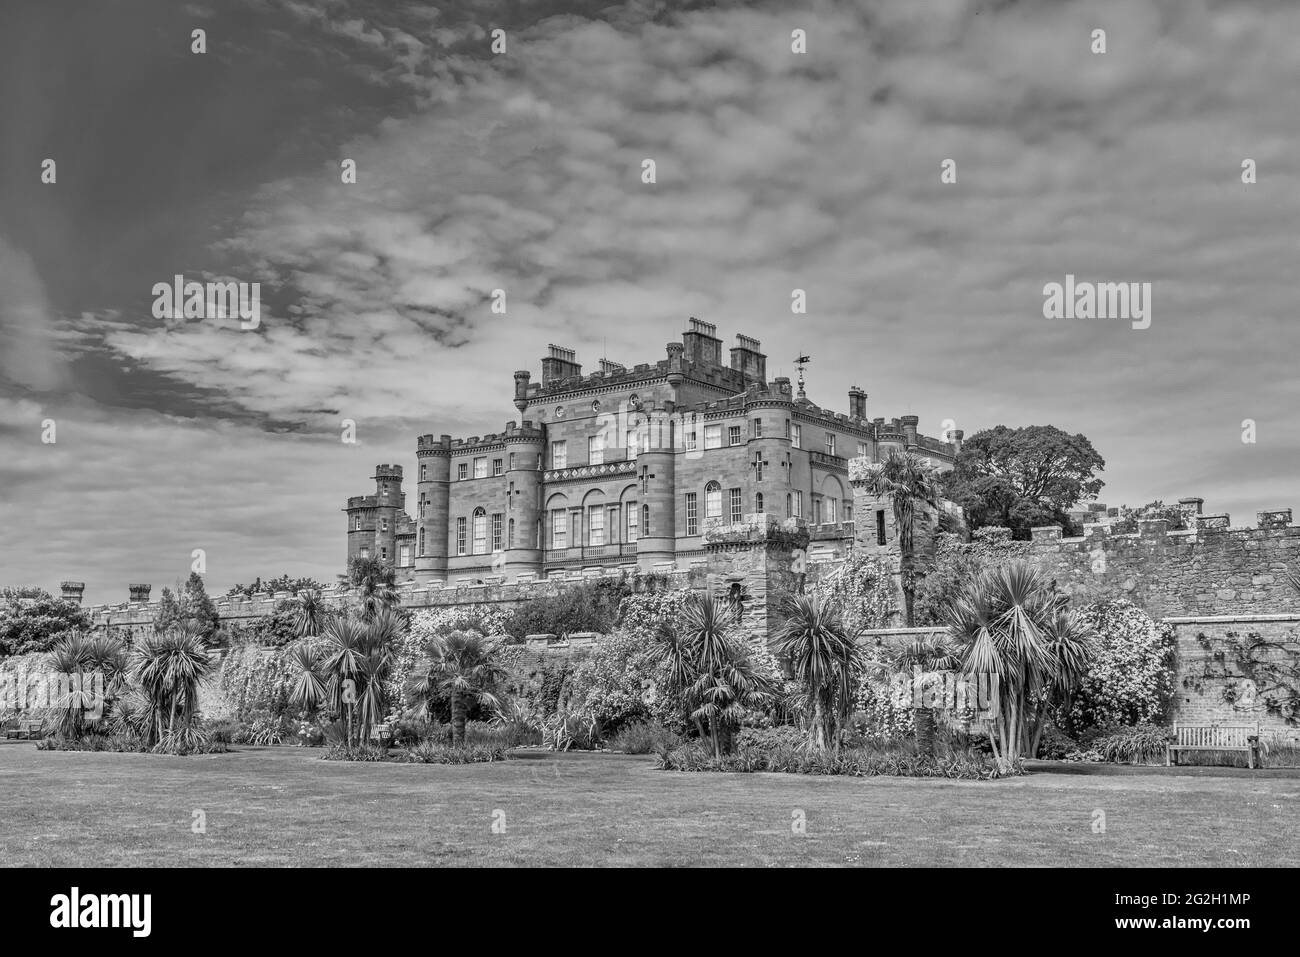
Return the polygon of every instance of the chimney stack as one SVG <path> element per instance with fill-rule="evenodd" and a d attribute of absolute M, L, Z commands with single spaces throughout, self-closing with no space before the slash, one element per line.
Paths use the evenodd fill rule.
<path fill-rule="evenodd" d="M 61 597 L 65 600 L 72 601 L 81 605 L 85 587 L 85 582 L 65 581 L 61 583 Z"/>
<path fill-rule="evenodd" d="M 867 393 L 855 385 L 850 388 L 848 393 L 849 403 L 849 414 L 850 418 L 859 419 L 865 419 Z"/>
<path fill-rule="evenodd" d="M 134 603 L 148 603 L 152 584 L 129 584 L 130 601 Z"/>

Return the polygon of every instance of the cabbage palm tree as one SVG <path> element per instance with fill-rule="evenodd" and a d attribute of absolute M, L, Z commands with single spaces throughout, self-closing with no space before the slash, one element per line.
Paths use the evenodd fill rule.
<path fill-rule="evenodd" d="M 915 571 L 914 536 L 919 509 L 938 507 L 938 488 L 936 471 L 915 453 L 891 451 L 886 460 L 870 471 L 866 479 L 866 491 L 878 496 L 889 496 L 893 515 L 898 532 L 900 556 L 900 578 L 904 599 L 904 627 L 912 627 L 915 591 L 914 575 Z"/>
<path fill-rule="evenodd" d="M 351 584 L 358 590 L 361 616 L 366 619 L 372 619 L 386 609 L 392 609 L 400 606 L 400 596 L 395 587 L 396 574 L 393 566 L 377 558 L 369 557 L 357 557 L 352 560 L 349 571 Z"/>
<path fill-rule="evenodd" d="M 304 638 L 290 649 L 287 660 L 295 679 L 289 700 L 296 706 L 311 711 L 324 706 L 343 715 L 346 721 L 346 734 L 349 747 L 367 738 L 372 728 L 383 722 L 387 704 L 384 686 L 395 662 L 397 641 L 404 631 L 404 620 L 398 610 L 381 607 L 373 618 L 362 614 L 330 616 L 325 619 L 319 639 Z"/>
<path fill-rule="evenodd" d="M 851 716 L 853 696 L 864 669 L 864 659 L 854 636 L 846 629 L 838 606 L 816 595 L 798 594 L 787 600 L 785 621 L 778 634 L 775 649 L 778 656 L 788 661 L 796 677 L 803 685 L 804 711 L 812 717 L 809 723 L 809 746 L 823 752 L 832 739 L 837 751 L 842 730 Z"/>
<path fill-rule="evenodd" d="M 130 675 L 149 701 L 153 718 L 147 740 L 150 744 L 156 743 L 164 735 L 164 716 L 167 716 L 166 733 L 170 737 L 180 730 L 188 728 L 198 709 L 198 687 L 212 671 L 214 663 L 201 636 L 191 628 L 174 628 L 164 632 L 146 637 L 135 646 L 130 657 Z"/>
<path fill-rule="evenodd" d="M 450 704 L 453 746 L 464 746 L 468 708 L 474 702 L 497 708 L 502 704 L 495 691 L 508 674 L 495 660 L 495 644 L 479 631 L 455 630 L 443 635 L 435 635 L 421 647 L 425 658 L 407 680 L 406 691 L 411 697 L 420 701 L 422 711 L 427 717 L 434 701 L 448 699 Z"/>
<path fill-rule="evenodd" d="M 124 682 L 128 664 L 127 648 L 120 640 L 103 635 L 69 634 L 54 645 L 47 658 L 48 667 L 64 683 L 55 706 L 55 731 L 62 736 L 78 740 L 86 730 L 85 715 L 87 711 L 98 710 L 102 712 L 119 694 Z"/>
<path fill-rule="evenodd" d="M 325 621 L 330 615 L 330 609 L 326 606 L 321 591 L 309 588 L 298 592 L 293 602 L 295 618 L 294 623 L 294 635 L 299 638 L 320 635 Z"/>
<path fill-rule="evenodd" d="M 682 691 L 695 721 L 707 720 L 714 753 L 717 757 L 730 748 L 731 732 L 738 724 L 745 710 L 764 707 L 776 698 L 772 681 L 757 670 L 747 650 L 735 634 L 728 607 L 708 593 L 693 596 L 683 607 L 671 653 L 679 660 L 669 659 L 670 670 L 691 681 Z"/>
<path fill-rule="evenodd" d="M 997 704 L 990 735 L 997 756 L 1004 761 L 1032 755 L 1047 701 L 1075 687 L 1091 656 L 1091 645 L 1067 607 L 1067 597 L 1056 592 L 1053 583 L 1029 563 L 1021 561 L 988 570 L 969 582 L 945 604 L 944 613 L 960 652 L 962 671 L 966 677 L 990 676 L 997 681 Z"/>

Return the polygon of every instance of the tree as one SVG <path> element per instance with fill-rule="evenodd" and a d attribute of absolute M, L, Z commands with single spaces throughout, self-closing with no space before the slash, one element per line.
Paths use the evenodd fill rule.
<path fill-rule="evenodd" d="M 295 618 L 294 630 L 297 637 L 318 636 L 330 614 L 330 609 L 325 603 L 321 592 L 316 589 L 303 589 L 291 601 Z"/>
<path fill-rule="evenodd" d="M 185 620 L 189 623 L 196 634 L 206 643 L 212 643 L 219 630 L 219 619 L 214 603 L 207 593 L 202 577 L 196 572 L 191 571 L 181 597 L 181 609 Z"/>
<path fill-rule="evenodd" d="M 409 696 L 421 702 L 421 711 L 427 716 L 433 703 L 445 699 L 450 701 L 453 746 L 463 746 L 469 705 L 476 702 L 493 708 L 501 706 L 496 690 L 508 675 L 495 660 L 495 645 L 484 633 L 472 630 L 455 630 L 446 634 L 433 636 L 423 647 L 424 660 L 408 679 L 406 690 Z"/>
<path fill-rule="evenodd" d="M 349 578 L 351 583 L 358 591 L 361 613 L 363 618 L 372 619 L 386 609 L 396 608 L 400 603 L 400 596 L 395 587 L 396 573 L 393 566 L 377 558 L 369 557 L 356 557 L 351 560 L 349 567 Z"/>
<path fill-rule="evenodd" d="M 174 628 L 169 631 L 147 637 L 132 649 L 130 671 L 132 679 L 138 684 L 148 700 L 152 715 L 147 742 L 153 744 L 163 739 L 165 716 L 167 740 L 174 739 L 179 732 L 189 728 L 198 708 L 198 688 L 214 667 L 202 637 L 192 630 Z"/>
<path fill-rule="evenodd" d="M 85 717 L 87 712 L 98 707 L 102 716 L 121 690 L 126 676 L 128 661 L 126 645 L 118 639 L 103 635 L 92 636 L 76 633 L 67 633 L 54 644 L 47 659 L 49 669 L 65 683 L 54 706 L 55 731 L 63 737 L 75 740 L 80 739 L 87 729 Z"/>
<path fill-rule="evenodd" d="M 838 606 L 824 601 L 818 595 L 794 595 L 787 600 L 785 621 L 777 637 L 776 654 L 788 662 L 795 676 L 803 684 L 807 709 L 810 715 L 809 744 L 819 751 L 825 751 L 828 741 L 833 740 L 838 753 L 842 729 L 847 725 L 852 709 L 853 697 L 864 667 L 864 660 L 856 640 L 845 628 Z"/>
<path fill-rule="evenodd" d="M 888 666 L 894 672 L 914 676 L 911 687 L 914 730 L 918 753 L 924 756 L 932 756 L 934 752 L 935 721 L 933 709 L 924 704 L 924 685 L 927 673 L 956 670 L 959 666 L 959 661 L 951 644 L 943 638 L 926 636 L 908 643 L 891 656 Z"/>
<path fill-rule="evenodd" d="M 917 455 L 908 452 L 891 451 L 887 459 L 869 472 L 866 482 L 866 490 L 871 494 L 890 497 L 893 515 L 898 532 L 900 555 L 900 577 L 904 598 L 904 627 L 912 627 L 915 590 L 915 561 L 914 538 L 918 510 L 924 508 L 937 509 L 939 493 L 935 470 Z"/>
<path fill-rule="evenodd" d="M 26 654 L 49 651 L 59 639 L 70 633 L 85 631 L 91 627 L 90 615 L 76 602 L 55 597 L 40 587 L 6 587 L 0 595 L 0 656 Z"/>
<path fill-rule="evenodd" d="M 1025 561 L 989 569 L 953 596 L 945 611 L 954 640 L 958 643 L 962 674 L 968 678 L 996 680 L 998 710 L 991 722 L 991 737 L 998 760 L 1007 761 L 1033 754 L 1044 718 L 1054 700 L 1075 688 L 1092 654 L 1092 644 L 1077 617 L 1066 608 L 1068 601 L 1039 570 Z"/>
<path fill-rule="evenodd" d="M 968 527 L 973 529 L 989 525 L 1011 528 L 1017 539 L 1029 539 L 1029 529 L 1037 525 L 1058 524 L 1070 530 L 1069 510 L 1081 502 L 1094 499 L 1105 483 L 1095 476 L 1106 464 L 1083 434 L 1071 435 L 1052 426 L 1027 426 L 1013 429 L 1000 425 L 993 429 L 981 431 L 965 441 L 952 469 L 940 480 L 944 496 L 962 506 Z"/>
<path fill-rule="evenodd" d="M 325 706 L 346 718 L 348 747 L 369 737 L 372 728 L 383 723 L 388 707 L 385 685 L 396 660 L 399 641 L 406 627 L 405 619 L 396 608 L 381 607 L 369 618 L 363 613 L 333 616 L 325 620 L 318 639 L 304 638 L 290 650 L 287 660 L 296 680 L 290 699 L 294 705 L 310 711 Z"/>
<path fill-rule="evenodd" d="M 776 700 L 775 681 L 760 671 L 749 651 L 735 634 L 730 607 L 707 593 L 693 595 L 683 606 L 679 619 L 672 627 L 672 632 L 661 634 L 658 642 L 659 656 L 668 666 L 670 685 L 683 696 L 698 727 L 706 720 L 715 758 L 730 750 L 732 733 L 748 709 L 762 708 Z"/>

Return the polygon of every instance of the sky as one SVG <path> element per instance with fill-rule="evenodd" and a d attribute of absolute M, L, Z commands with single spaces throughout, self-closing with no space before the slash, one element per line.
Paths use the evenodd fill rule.
<path fill-rule="evenodd" d="M 1300 506 L 1295 294 L 1300 213 L 1300 5 L 1246 0 L 1126 0 L 684 3 L 481 0 L 453 3 L 73 0 L 11 5 L 0 44 L 0 585 L 85 581 L 87 602 L 125 601 L 128 583 L 182 581 L 202 548 L 209 592 L 284 573 L 332 581 L 345 564 L 344 500 L 371 491 L 375 463 L 414 465 L 416 435 L 498 432 L 512 418 L 513 370 L 539 370 L 548 342 L 573 347 L 589 372 L 603 355 L 629 365 L 660 360 L 692 315 L 762 340 L 771 375 L 794 375 L 793 357 L 807 351 L 809 398 L 845 412 L 849 386 L 864 388 L 869 417 L 918 414 L 923 433 L 1045 423 L 1087 435 L 1105 460 L 1103 502 L 1116 506 L 1197 495 L 1238 525 L 1254 525 L 1256 509 Z M 174 277 L 261 282 L 262 321 L 154 318 L 152 286 Z M 1045 284 L 1078 281 L 1152 283 L 1150 328 L 1119 319 L 1043 317 Z M 807 291 L 807 315 L 791 314 L 794 288 Z M 506 314 L 491 311 L 491 290 L 506 290 Z M 341 441 L 343 419 L 356 422 L 356 444 Z M 205 30 L 206 53 L 192 52 L 193 30 Z M 656 183 L 642 182 L 643 160 L 655 160 Z M 805 31 L 807 52 L 792 51 L 792 31 Z M 55 160 L 55 182 L 42 182 L 43 160 Z M 355 161 L 356 183 L 343 183 L 343 161 Z"/>

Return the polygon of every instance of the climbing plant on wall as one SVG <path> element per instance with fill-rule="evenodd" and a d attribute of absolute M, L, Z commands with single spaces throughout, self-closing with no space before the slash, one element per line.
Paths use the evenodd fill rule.
<path fill-rule="evenodd" d="M 1207 655 L 1200 673 L 1188 675 L 1183 681 L 1183 687 L 1202 692 L 1210 682 L 1218 687 L 1221 700 L 1239 710 L 1252 710 L 1260 704 L 1268 714 L 1282 719 L 1289 725 L 1300 725 L 1300 642 L 1293 639 L 1274 640 L 1256 632 L 1226 632 L 1221 640 L 1199 633 L 1195 636 Z"/>

